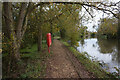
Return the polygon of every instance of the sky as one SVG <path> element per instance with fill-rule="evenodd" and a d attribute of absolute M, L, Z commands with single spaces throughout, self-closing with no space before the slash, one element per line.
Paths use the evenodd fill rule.
<path fill-rule="evenodd" d="M 92 32 L 96 32 L 98 27 L 98 20 L 99 22 L 100 18 L 111 17 L 112 17 L 112 14 L 108 15 L 107 14 L 102 12 L 103 11 L 99 11 L 94 9 L 93 11 L 94 11 L 92 15 L 96 16 L 95 17 L 90 19 L 89 21 L 82 21 L 84 22 L 83 25 L 88 27 L 88 29 L 87 30 Z M 89 16 L 90 17 L 89 13 L 83 8 L 82 7 L 82 11 L 81 15 L 86 14 L 85 16 Z M 119 0 L 112 0 L 112 2 L 119 2 Z M 94 29 L 93 26 L 96 26 Z"/>
<path fill-rule="evenodd" d="M 101 11 L 94 10 L 94 14 L 93 12 L 94 17 L 92 19 L 90 16 L 88 12 L 86 12 L 86 11 L 83 7 L 82 10 L 83 13 L 82 16 L 85 12 L 86 15 L 84 16 L 89 16 L 90 18 L 90 20 L 88 21 L 82 21 L 85 23 L 82 23 L 83 25 L 88 27 L 87 31 L 88 30 L 89 31 L 96 32 L 98 30 L 96 30 L 98 27 L 98 20 L 99 22 L 100 18 L 104 18 L 110 16 L 108 15 L 106 14 Z M 96 26 L 94 29 L 93 26 Z M 111 16 L 113 15 L 109 15 Z"/>

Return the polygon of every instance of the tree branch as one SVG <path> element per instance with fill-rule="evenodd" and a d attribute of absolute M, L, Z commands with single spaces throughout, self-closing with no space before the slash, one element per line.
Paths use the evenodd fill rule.
<path fill-rule="evenodd" d="M 18 40 L 21 36 L 21 32 L 23 24 L 24 19 L 25 17 L 27 5 L 27 3 L 22 3 L 21 6 L 20 13 L 19 11 L 19 16 L 17 24 L 17 28 L 16 33 Z"/>
<path fill-rule="evenodd" d="M 30 13 L 29 12 L 31 8 L 31 3 L 29 3 L 28 6 L 25 16 L 24 22 L 22 26 L 23 29 L 21 35 L 22 37 L 20 38 L 23 38 L 23 36 L 27 28 L 27 24 L 29 15 Z"/>
<path fill-rule="evenodd" d="M 83 5 L 83 6 L 85 9 L 89 14 L 92 18 L 93 18 L 92 14 L 89 12 L 87 8 Z"/>
<path fill-rule="evenodd" d="M 120 17 L 116 14 L 118 13 L 115 13 L 111 10 L 106 9 L 98 7 L 98 6 L 92 4 L 88 4 L 91 2 L 86 3 L 82 2 L 54 2 L 52 3 L 61 4 L 59 3 L 68 4 L 79 4 L 83 6 L 93 7 L 94 8 L 98 10 L 105 11 L 107 11 L 111 13 L 111 15 L 112 13 L 114 17 L 118 18 Z M 51 4 L 49 2 L 45 2 L 42 4 Z M 96 2 L 96 4 L 99 4 L 101 2 Z M 118 4 L 120 2 L 115 3 Z M 104 4 L 103 6 L 105 6 Z M 111 6 L 113 6 L 112 4 Z M 39 4 L 38 3 L 38 5 L 39 5 Z M 37 6 L 37 5 L 36 4 L 36 6 Z M 106 4 L 106 6 L 107 6 L 107 5 Z"/>
<path fill-rule="evenodd" d="M 45 20 L 44 23 L 50 21 L 51 21 L 61 16 L 63 13 L 60 13 L 60 14 L 56 16 L 51 19 Z"/>

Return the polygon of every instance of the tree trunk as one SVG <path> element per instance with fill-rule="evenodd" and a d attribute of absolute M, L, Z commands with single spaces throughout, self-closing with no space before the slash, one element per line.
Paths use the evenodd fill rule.
<path fill-rule="evenodd" d="M 120 60 L 120 56 L 119 58 L 120 54 L 120 13 L 117 15 L 119 15 L 118 22 L 118 32 L 117 36 L 118 40 L 118 56 L 117 54 L 118 58 L 118 63 Z M 120 77 L 120 73 L 119 71 L 119 75 Z"/>
<path fill-rule="evenodd" d="M 53 43 L 53 30 L 52 32 L 53 26 L 52 28 L 53 24 L 52 26 L 52 21 L 50 21 L 50 30 L 52 43 Z"/>
<path fill-rule="evenodd" d="M 42 49 L 42 16 L 41 15 L 37 15 L 36 17 L 38 30 L 38 51 L 39 53 Z M 42 15 L 42 10 L 43 6 L 41 4 L 40 8 L 40 12 Z M 38 19 L 38 17 L 39 17 L 39 18 Z"/>
<path fill-rule="evenodd" d="M 12 58 L 16 59 L 17 62 L 20 58 L 19 54 L 17 53 L 19 53 L 20 43 L 21 42 L 18 43 L 16 34 L 15 33 L 15 29 L 13 20 L 12 11 L 12 3 L 5 2 L 3 6 L 4 7 L 4 11 L 5 19 L 6 26 L 9 30 L 9 35 L 11 43 L 10 46 L 11 51 L 10 54 L 10 58 L 12 56 L 11 60 L 12 59 L 14 59 Z M 8 12 L 9 12 L 9 13 L 8 14 Z"/>
<path fill-rule="evenodd" d="M 12 55 L 13 53 L 12 57 L 13 57 L 15 61 L 19 61 L 20 59 L 20 54 L 19 50 L 20 48 L 20 44 L 18 45 L 19 44 L 14 41 L 12 47 L 11 45 L 12 49 Z"/>
<path fill-rule="evenodd" d="M 65 29 L 60 29 L 60 35 L 63 40 L 65 37 Z"/>
<path fill-rule="evenodd" d="M 12 13 L 12 3 L 8 2 L 4 2 L 3 5 L 4 10 L 3 8 L 4 12 L 4 16 L 5 20 L 6 28 L 8 28 L 8 35 L 9 33 L 8 37 L 10 40 L 10 45 L 9 43 L 10 48 L 10 52 L 8 52 L 9 54 L 8 70 L 8 76 L 10 74 L 11 70 L 12 67 L 13 69 L 13 64 L 14 64 L 20 59 L 19 50 L 19 46 L 18 46 L 16 37 L 15 32 L 15 31 L 14 27 L 15 29 L 14 25 Z"/>
<path fill-rule="evenodd" d="M 119 15 L 118 22 L 118 28 L 117 35 L 118 33 L 118 38 L 120 41 L 120 13 L 117 15 Z"/>
<path fill-rule="evenodd" d="M 13 16 L 11 16 L 11 12 L 10 7 L 12 6 L 8 6 L 12 4 L 9 4 L 5 2 L 4 3 L 3 8 L 4 6 L 4 13 L 5 25 L 4 29 L 7 30 L 3 32 L 5 32 L 5 36 L 9 39 L 10 39 L 11 30 L 10 25 L 12 25 L 11 22 L 12 20 L 9 18 Z M 9 14 L 8 12 L 9 10 Z"/>
<path fill-rule="evenodd" d="M 42 27 L 41 25 L 38 29 L 38 51 L 39 53 L 42 49 L 42 31 L 41 27 Z"/>

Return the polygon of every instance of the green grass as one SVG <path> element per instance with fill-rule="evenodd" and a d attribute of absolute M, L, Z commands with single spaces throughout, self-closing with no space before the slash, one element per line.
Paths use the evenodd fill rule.
<path fill-rule="evenodd" d="M 21 54 L 21 58 L 24 60 L 25 59 L 27 59 L 27 62 L 25 62 L 26 66 L 24 70 L 25 70 L 24 73 L 23 73 L 19 76 L 22 78 L 34 78 L 43 77 L 45 74 L 46 64 L 45 66 L 44 61 L 47 60 L 45 59 L 51 55 L 46 51 L 44 52 L 39 52 L 38 54 L 37 49 L 37 45 L 35 44 L 30 48 L 26 48 L 21 50 L 21 52 L 24 52 L 22 53 L 27 52 L 26 54 Z M 43 48 L 46 50 L 48 49 L 45 49 L 45 47 Z M 43 44 L 44 46 L 45 46 L 45 44 Z"/>
<path fill-rule="evenodd" d="M 12 68 L 10 69 L 12 70 L 9 74 L 6 69 L 8 68 L 8 53 L 4 53 L 2 56 L 4 60 L 4 65 L 3 72 L 4 70 L 3 74 L 3 78 L 8 78 L 15 75 L 15 79 L 16 77 L 19 78 L 39 78 L 44 77 L 46 68 L 45 60 L 49 57 L 51 57 L 49 56 L 53 53 L 52 50 L 49 54 L 48 51 L 46 41 L 47 40 L 43 40 L 42 43 L 42 51 L 40 52 L 37 51 L 38 47 L 38 45 L 36 44 L 34 44 L 28 47 L 21 49 L 20 50 L 20 54 L 21 58 L 19 62 L 15 63 L 14 66 L 12 65 L 14 68 L 14 72 Z"/>
<path fill-rule="evenodd" d="M 71 46 L 66 42 L 62 41 L 63 44 L 68 47 L 69 46 Z"/>
<path fill-rule="evenodd" d="M 60 37 L 59 36 L 55 36 L 54 39 L 60 39 Z"/>
<path fill-rule="evenodd" d="M 4 57 L 8 56 L 8 53 L 4 53 L 4 55 L 2 52 L 2 57 Z"/>
<path fill-rule="evenodd" d="M 19 76 L 22 78 L 34 78 L 43 77 L 45 73 L 46 65 L 45 64 L 43 65 L 41 61 L 42 60 L 36 59 L 38 60 L 33 60 L 33 59 L 29 61 L 28 60 L 25 70 L 26 71 Z"/>
<path fill-rule="evenodd" d="M 26 48 L 20 50 L 20 52 L 21 60 L 14 65 L 15 69 L 14 67 L 15 70 L 14 71 L 10 73 L 10 76 L 15 75 L 16 75 L 17 78 L 39 78 L 44 77 L 46 68 L 45 60 L 53 53 L 51 52 L 52 53 L 48 53 L 46 42 L 44 41 L 42 45 L 42 51 L 40 52 L 37 51 L 37 44 L 35 44 Z M 7 73 L 7 70 L 5 70 L 7 67 L 7 62 L 8 64 L 6 57 L 7 59 L 8 55 L 7 53 L 1 56 L 5 57 L 4 58 L 4 73 L 3 78 L 8 78 L 9 76 Z"/>
<path fill-rule="evenodd" d="M 91 72 L 98 78 L 115 78 L 115 76 L 114 76 L 110 73 L 107 72 L 100 67 L 98 62 L 94 62 L 90 60 L 90 59 L 85 56 L 85 53 L 81 53 L 76 50 L 75 48 L 71 47 L 70 46 L 68 43 L 62 40 L 60 41 L 66 46 L 67 46 L 70 51 L 78 58 L 78 61 L 79 59 L 82 64 L 82 66 L 83 64 L 87 71 L 88 70 L 90 72 Z M 68 47 L 68 46 L 69 46 L 70 47 Z"/>
<path fill-rule="evenodd" d="M 25 48 L 20 50 L 20 52 L 28 52 L 35 53 L 33 52 L 37 51 L 37 44 L 35 44 L 30 47 Z"/>

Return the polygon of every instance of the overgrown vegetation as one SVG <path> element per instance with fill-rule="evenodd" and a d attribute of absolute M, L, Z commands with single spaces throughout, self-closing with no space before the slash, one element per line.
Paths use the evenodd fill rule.
<path fill-rule="evenodd" d="M 70 44 L 69 44 L 63 40 L 61 40 L 62 43 L 66 46 L 67 46 L 70 51 L 76 56 L 79 61 L 80 59 L 80 61 L 84 66 L 86 69 L 87 70 L 92 73 L 98 78 L 111 78 L 112 79 L 113 77 L 113 80 L 115 79 L 115 75 L 114 77 L 111 73 L 107 72 L 101 68 L 98 62 L 92 61 L 91 61 L 88 56 L 88 58 L 84 55 L 88 53 L 82 53 L 78 52 L 75 48 L 70 46 Z"/>
<path fill-rule="evenodd" d="M 12 69 L 11 67 L 10 75 L 6 70 L 7 67 L 8 69 L 8 65 L 7 61 L 8 63 L 7 57 L 8 59 L 8 55 L 4 54 L 6 55 L 3 54 L 3 78 L 10 78 L 14 77 L 15 78 L 20 78 L 18 77 L 23 78 L 36 78 L 40 77 L 40 78 L 44 77 L 46 68 L 45 60 L 49 57 L 50 57 L 50 53 L 48 53 L 46 49 L 46 45 L 44 42 L 43 46 L 44 44 L 44 48 L 41 52 L 37 52 L 37 44 L 35 44 L 31 46 L 20 50 L 21 54 L 21 61 L 19 61 L 16 65 L 16 63 L 12 65 L 13 67 Z"/>

